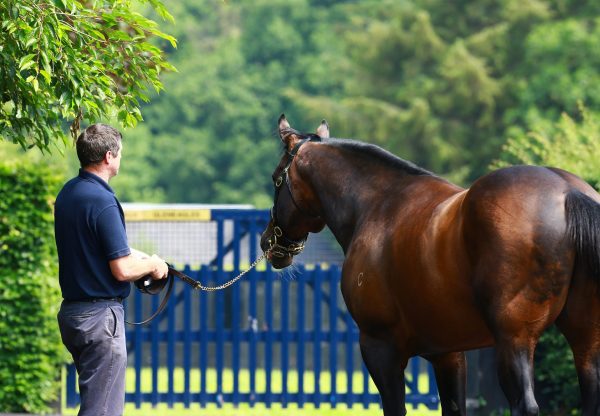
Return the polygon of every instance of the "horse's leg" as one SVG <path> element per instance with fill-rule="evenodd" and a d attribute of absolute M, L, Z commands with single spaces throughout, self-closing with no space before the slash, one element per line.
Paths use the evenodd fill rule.
<path fill-rule="evenodd" d="M 361 332 L 360 339 L 360 346 L 363 360 L 380 394 L 382 401 L 384 416 L 406 416 L 405 399 L 405 394 L 404 371 L 407 362 L 407 358 L 401 357 L 397 349 L 392 344 L 373 338 Z"/>
<path fill-rule="evenodd" d="M 494 337 L 496 345 L 497 369 L 500 385 L 508 401 L 512 416 L 538 416 L 539 408 L 534 395 L 534 382 L 533 361 L 535 348 L 542 332 L 557 319 L 565 303 L 571 278 L 572 257 L 566 247 L 568 243 L 565 238 L 549 238 L 554 234 L 561 234 L 562 230 L 540 230 L 534 236 L 523 234 L 517 239 L 506 235 L 503 240 L 489 238 L 494 242 L 480 250 L 474 249 L 474 255 L 482 266 L 474 278 L 477 299 L 489 328 Z M 510 228 L 511 224 L 503 225 Z"/>
<path fill-rule="evenodd" d="M 541 332 L 535 331 L 536 337 L 528 333 L 529 327 L 516 334 L 504 334 L 496 339 L 497 368 L 500 384 L 503 391 L 508 400 L 511 410 L 511 416 L 537 416 L 540 412 L 534 396 L 533 359 L 535 346 Z"/>
<path fill-rule="evenodd" d="M 580 387 L 582 403 L 582 416 L 600 415 L 600 295 L 598 285 L 593 279 L 576 273 L 569 293 L 565 307 L 556 321 L 557 326 L 565 336 L 573 352 Z"/>
<path fill-rule="evenodd" d="M 538 416 L 539 408 L 534 395 L 534 376 L 533 367 L 534 351 L 540 336 L 549 323 L 554 321 L 559 312 L 555 310 L 552 306 L 559 303 L 561 308 L 564 302 L 555 299 L 542 303 L 537 303 L 530 300 L 533 294 L 526 290 L 522 290 L 515 296 L 511 297 L 509 302 L 501 298 L 489 303 L 488 314 L 496 343 L 497 370 L 500 385 L 508 401 L 512 416 Z"/>
<path fill-rule="evenodd" d="M 466 416 L 466 362 L 464 352 L 449 353 L 423 356 L 432 364 L 435 371 L 436 381 L 440 397 L 443 416 Z"/>

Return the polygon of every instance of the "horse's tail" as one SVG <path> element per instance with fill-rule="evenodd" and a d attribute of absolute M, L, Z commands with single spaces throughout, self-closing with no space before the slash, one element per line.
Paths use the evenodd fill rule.
<path fill-rule="evenodd" d="M 576 190 L 572 190 L 567 194 L 565 204 L 567 220 L 567 231 L 569 236 L 574 243 L 576 248 L 576 262 L 585 264 L 594 279 L 600 284 L 600 204 L 580 191 Z"/>

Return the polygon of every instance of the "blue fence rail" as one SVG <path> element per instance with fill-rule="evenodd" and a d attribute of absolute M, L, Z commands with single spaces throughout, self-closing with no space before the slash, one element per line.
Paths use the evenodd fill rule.
<path fill-rule="evenodd" d="M 365 406 L 381 402 L 360 357 L 357 328 L 344 306 L 339 288 L 340 270 L 338 266 L 308 268 L 303 265 L 297 266 L 292 273 L 278 273 L 263 264 L 228 289 L 216 292 L 198 292 L 178 281 L 166 311 L 146 327 L 127 327 L 129 366 L 135 374 L 134 388 L 127 391 L 126 400 L 140 406 L 144 403 L 173 405 L 181 402 L 188 408 L 193 402 L 205 406 L 210 403 L 254 404 L 262 403 L 269 407 L 276 402 L 284 406 L 293 403 L 301 407 L 309 403 L 317 407 L 322 404 L 351 406 L 361 404 Z M 241 225 L 235 224 L 232 242 L 218 236 L 219 256 L 216 264 L 203 266 L 198 270 L 184 269 L 185 273 L 207 285 L 219 285 L 236 276 L 245 267 L 240 256 L 240 234 L 256 235 L 263 227 L 246 222 Z M 421 403 L 433 409 L 438 407 L 439 400 L 432 370 L 424 360 L 412 359 L 406 372 L 407 402 L 416 406 Z M 146 296 L 135 291 L 125 304 L 128 319 L 141 320 L 159 305 L 159 296 Z M 74 365 L 68 367 L 66 405 L 74 408 L 79 403 Z M 223 263 L 226 245 L 233 249 L 233 263 L 229 265 Z M 250 238 L 248 253 L 257 253 L 257 238 Z M 248 265 L 253 258 L 244 260 Z"/>

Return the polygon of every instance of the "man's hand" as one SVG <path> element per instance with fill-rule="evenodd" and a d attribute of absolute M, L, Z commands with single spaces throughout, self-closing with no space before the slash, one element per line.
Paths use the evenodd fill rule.
<path fill-rule="evenodd" d="M 163 279 L 168 277 L 168 266 L 166 262 L 155 254 L 148 260 L 155 262 L 155 266 L 154 270 L 150 274 L 152 279 L 156 280 Z"/>
<path fill-rule="evenodd" d="M 134 281 L 148 275 L 154 280 L 163 279 L 168 277 L 168 266 L 165 261 L 156 255 L 150 256 L 136 250 L 129 255 L 112 260 L 109 263 L 113 276 L 120 281 Z M 140 259 L 140 253 L 146 256 Z"/>

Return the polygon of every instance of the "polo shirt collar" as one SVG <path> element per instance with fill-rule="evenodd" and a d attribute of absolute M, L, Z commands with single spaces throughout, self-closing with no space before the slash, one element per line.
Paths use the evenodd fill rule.
<path fill-rule="evenodd" d="M 79 177 L 83 179 L 90 180 L 97 183 L 103 187 L 110 192 L 114 194 L 113 190 L 108 183 L 98 176 L 80 167 L 79 172 Z"/>

